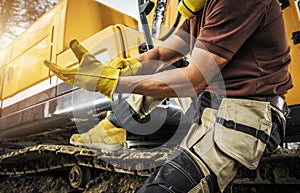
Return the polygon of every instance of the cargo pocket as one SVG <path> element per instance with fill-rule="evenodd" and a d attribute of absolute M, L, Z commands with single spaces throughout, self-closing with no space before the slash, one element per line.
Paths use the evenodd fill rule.
<path fill-rule="evenodd" d="M 215 143 L 219 149 L 232 158 L 238 161 L 243 165 L 250 169 L 254 169 L 257 168 L 258 164 L 268 142 L 271 131 L 272 124 L 271 117 L 271 107 L 269 103 L 260 101 L 239 99 L 224 98 L 218 111 L 215 125 L 214 138 Z"/>
<path fill-rule="evenodd" d="M 201 121 L 202 124 L 200 125 L 196 124 L 192 124 L 191 128 L 190 128 L 188 133 L 181 143 L 181 145 L 180 146 L 186 149 L 190 149 L 192 147 L 205 136 L 208 131 L 209 133 L 209 130 L 213 129 L 215 122 L 216 114 L 217 110 L 210 108 L 205 108 L 202 114 Z"/>

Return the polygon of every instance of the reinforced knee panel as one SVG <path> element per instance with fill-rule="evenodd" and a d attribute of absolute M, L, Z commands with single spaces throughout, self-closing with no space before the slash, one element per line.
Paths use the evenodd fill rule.
<path fill-rule="evenodd" d="M 206 166 L 203 162 L 195 161 L 188 151 L 180 147 L 153 175 L 149 177 L 141 189 L 138 190 L 138 193 L 146 193 L 150 192 L 163 193 L 169 192 L 170 193 L 184 193 L 191 192 L 189 193 L 197 192 L 210 193 L 214 193 L 219 192 L 216 177 Z"/>

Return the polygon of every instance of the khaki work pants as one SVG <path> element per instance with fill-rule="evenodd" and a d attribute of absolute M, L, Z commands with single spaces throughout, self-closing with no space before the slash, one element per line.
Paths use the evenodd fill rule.
<path fill-rule="evenodd" d="M 226 98 L 220 98 L 216 101 L 210 100 L 200 97 L 200 100 L 194 100 L 191 98 L 177 98 L 176 101 L 186 115 L 191 117 L 192 123 L 188 133 L 183 140 L 178 150 L 152 176 L 148 179 L 144 185 L 138 192 L 201 192 L 206 193 L 211 192 L 223 192 L 227 185 L 233 180 L 237 173 L 239 167 L 243 165 L 250 169 L 256 169 L 268 143 L 271 143 L 271 133 L 277 137 L 283 126 L 283 121 L 279 121 L 285 118 L 282 113 L 271 106 L 269 102 L 265 102 L 253 100 Z M 142 100 L 146 99 L 136 94 L 126 101 L 136 110 L 143 109 L 153 109 L 159 103 L 154 99 L 149 97 L 147 103 Z M 276 144 L 271 144 L 274 150 L 281 141 L 276 140 Z M 156 101 L 152 107 L 151 100 Z M 143 103 L 149 105 L 148 107 L 143 107 Z M 205 101 L 211 104 L 202 104 Z"/>

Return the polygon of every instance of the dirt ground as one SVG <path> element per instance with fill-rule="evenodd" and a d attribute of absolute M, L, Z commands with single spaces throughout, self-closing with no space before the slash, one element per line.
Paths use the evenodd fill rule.
<path fill-rule="evenodd" d="M 10 177 L 0 177 L 0 193 L 134 193 L 144 182 L 148 178 L 119 173 L 115 173 L 106 171 L 102 171 L 95 179 L 90 181 L 86 187 L 82 190 L 72 188 L 69 182 L 68 177 L 68 171 L 64 171 L 48 174 L 43 174 L 22 176 Z M 283 185 L 270 185 L 272 184 L 266 185 L 260 184 L 254 185 L 246 185 L 236 185 L 227 187 L 224 193 L 294 193 L 300 193 L 299 184 Z"/>
<path fill-rule="evenodd" d="M 11 177 L 0 177 L 0 193 L 70 193 L 80 192 L 89 193 L 117 193 L 129 193 L 134 192 L 143 184 L 147 177 L 141 177 L 124 174 L 116 174 L 111 172 L 103 171 L 100 175 L 90 182 L 84 190 L 77 190 L 72 188 L 69 183 L 68 177 L 68 173 L 64 171 L 50 174 L 44 174 L 23 176 Z"/>

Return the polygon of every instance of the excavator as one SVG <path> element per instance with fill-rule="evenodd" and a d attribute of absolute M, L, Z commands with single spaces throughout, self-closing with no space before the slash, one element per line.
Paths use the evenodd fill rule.
<path fill-rule="evenodd" d="M 85 132 L 99 122 L 112 108 L 113 103 L 120 102 L 129 96 L 122 94 L 114 94 L 114 102 L 99 93 L 91 92 L 66 84 L 56 77 L 43 65 L 43 61 L 47 59 L 56 63 L 61 66 L 69 67 L 79 65 L 69 46 L 69 41 L 76 39 L 94 55 L 100 62 L 105 63 L 111 58 L 118 57 L 126 58 L 135 56 L 150 49 L 169 37 L 180 25 L 183 19 L 177 11 L 179 1 L 161 0 L 138 0 L 139 18 L 134 18 L 103 3 L 93 0 L 61 0 L 54 7 L 35 22 L 0 53 L 0 178 L 11 176 L 23 176 L 60 170 L 64 170 L 69 177 L 70 185 L 75 189 L 84 190 L 88 183 L 98 175 L 123 173 L 139 177 L 148 176 L 163 163 L 174 150 L 188 129 L 188 124 L 186 119 L 172 99 L 168 99 L 150 114 L 151 120 L 157 128 L 149 128 L 152 132 L 145 135 L 128 132 L 127 141 L 122 150 L 114 153 L 73 146 L 69 144 L 69 139 L 72 134 Z M 285 141 L 271 156 L 263 157 L 259 166 L 256 170 L 251 170 L 241 167 L 237 176 L 225 191 L 232 192 L 299 192 L 300 188 L 300 78 L 296 75 L 300 70 L 300 0 L 279 0 L 282 8 L 288 40 L 291 50 L 292 61 L 289 69 L 293 79 L 294 87 L 285 95 L 289 110 L 287 121 Z"/>

